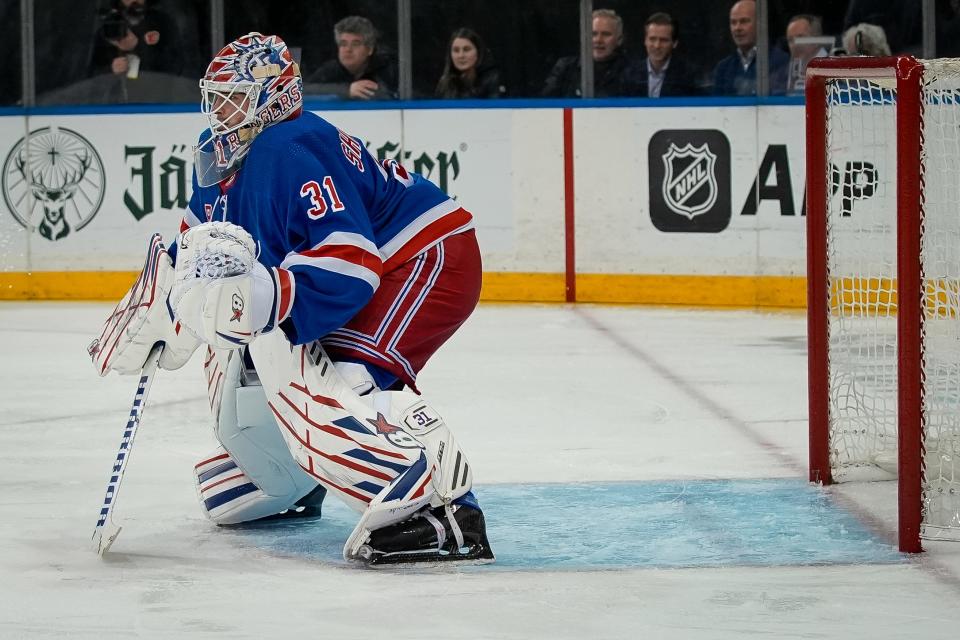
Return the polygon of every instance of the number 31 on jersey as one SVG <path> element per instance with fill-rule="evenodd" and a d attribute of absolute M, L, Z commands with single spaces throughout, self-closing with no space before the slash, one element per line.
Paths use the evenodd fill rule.
<path fill-rule="evenodd" d="M 329 210 L 336 212 L 344 210 L 345 206 L 340 199 L 331 176 L 325 176 L 322 181 L 322 186 L 313 180 L 304 183 L 300 190 L 300 197 L 309 197 L 312 207 L 306 211 L 310 219 L 321 219 Z"/>

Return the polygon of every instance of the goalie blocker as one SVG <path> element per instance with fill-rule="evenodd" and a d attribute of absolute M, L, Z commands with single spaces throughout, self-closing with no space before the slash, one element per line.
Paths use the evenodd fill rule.
<path fill-rule="evenodd" d="M 168 303 L 168 296 L 175 281 L 175 272 L 172 260 L 162 242 L 159 233 L 150 238 L 144 267 L 135 282 L 107 318 L 100 333 L 88 346 L 88 353 L 98 374 L 104 377 L 112 370 L 122 374 L 139 374 L 154 346 L 159 342 L 165 345 L 159 360 L 160 369 L 174 370 L 183 366 L 190 358 L 201 342 L 181 327 Z"/>

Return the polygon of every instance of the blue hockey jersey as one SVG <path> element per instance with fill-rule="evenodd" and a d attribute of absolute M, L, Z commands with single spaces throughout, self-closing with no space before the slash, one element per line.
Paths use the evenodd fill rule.
<path fill-rule="evenodd" d="M 273 270 L 277 282 L 276 321 L 295 345 L 315 340 L 340 327 L 364 307 L 379 286 L 380 277 L 449 236 L 473 228 L 472 217 L 432 183 L 390 159 L 378 164 L 362 143 L 313 113 L 304 112 L 300 117 L 265 128 L 253 142 L 240 170 L 221 184 L 200 188 L 194 172 L 192 196 L 180 230 L 208 221 L 227 221 L 245 228 L 259 245 L 259 261 Z"/>

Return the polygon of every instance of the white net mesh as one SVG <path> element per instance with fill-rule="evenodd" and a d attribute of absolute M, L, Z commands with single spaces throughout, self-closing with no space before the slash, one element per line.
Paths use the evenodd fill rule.
<path fill-rule="evenodd" d="M 830 277 L 829 360 L 830 462 L 836 481 L 890 479 L 897 470 L 897 262 L 896 239 L 897 209 L 897 168 L 896 94 L 893 83 L 847 77 L 827 83 L 827 155 L 831 184 L 827 216 L 827 258 Z M 924 198 L 920 262 L 924 277 L 926 302 L 921 342 L 924 355 L 922 408 L 926 467 L 923 483 L 923 536 L 960 538 L 960 464 L 955 465 L 960 445 L 960 201 L 960 61 L 925 62 L 922 173 Z"/>
<path fill-rule="evenodd" d="M 890 478 L 877 464 L 896 460 L 896 396 L 897 388 L 895 279 L 896 275 L 896 111 L 893 92 L 863 78 L 834 80 L 828 84 L 828 133 L 827 156 L 830 178 L 830 196 L 827 215 L 828 269 L 831 277 L 829 334 L 831 431 L 830 438 L 831 465 L 836 481 Z"/>
<path fill-rule="evenodd" d="M 923 536 L 960 539 L 960 411 L 960 276 L 960 60 L 941 60 L 924 63 L 924 139 L 922 160 L 925 198 L 921 244 L 921 266 L 923 271 L 925 309 L 922 340 L 924 351 L 922 408 L 924 421 L 925 469 L 923 487 Z"/>

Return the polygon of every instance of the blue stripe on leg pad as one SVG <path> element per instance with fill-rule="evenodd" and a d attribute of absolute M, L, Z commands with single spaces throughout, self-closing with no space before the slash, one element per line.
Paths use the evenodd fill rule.
<path fill-rule="evenodd" d="M 232 460 L 228 460 L 228 461 L 198 475 L 199 482 L 202 483 L 226 471 L 237 468 L 236 463 Z"/>
<path fill-rule="evenodd" d="M 204 501 L 204 505 L 207 511 L 210 512 L 219 507 L 233 500 L 257 490 L 257 487 L 252 483 L 247 483 L 226 490 L 209 498 Z"/>

